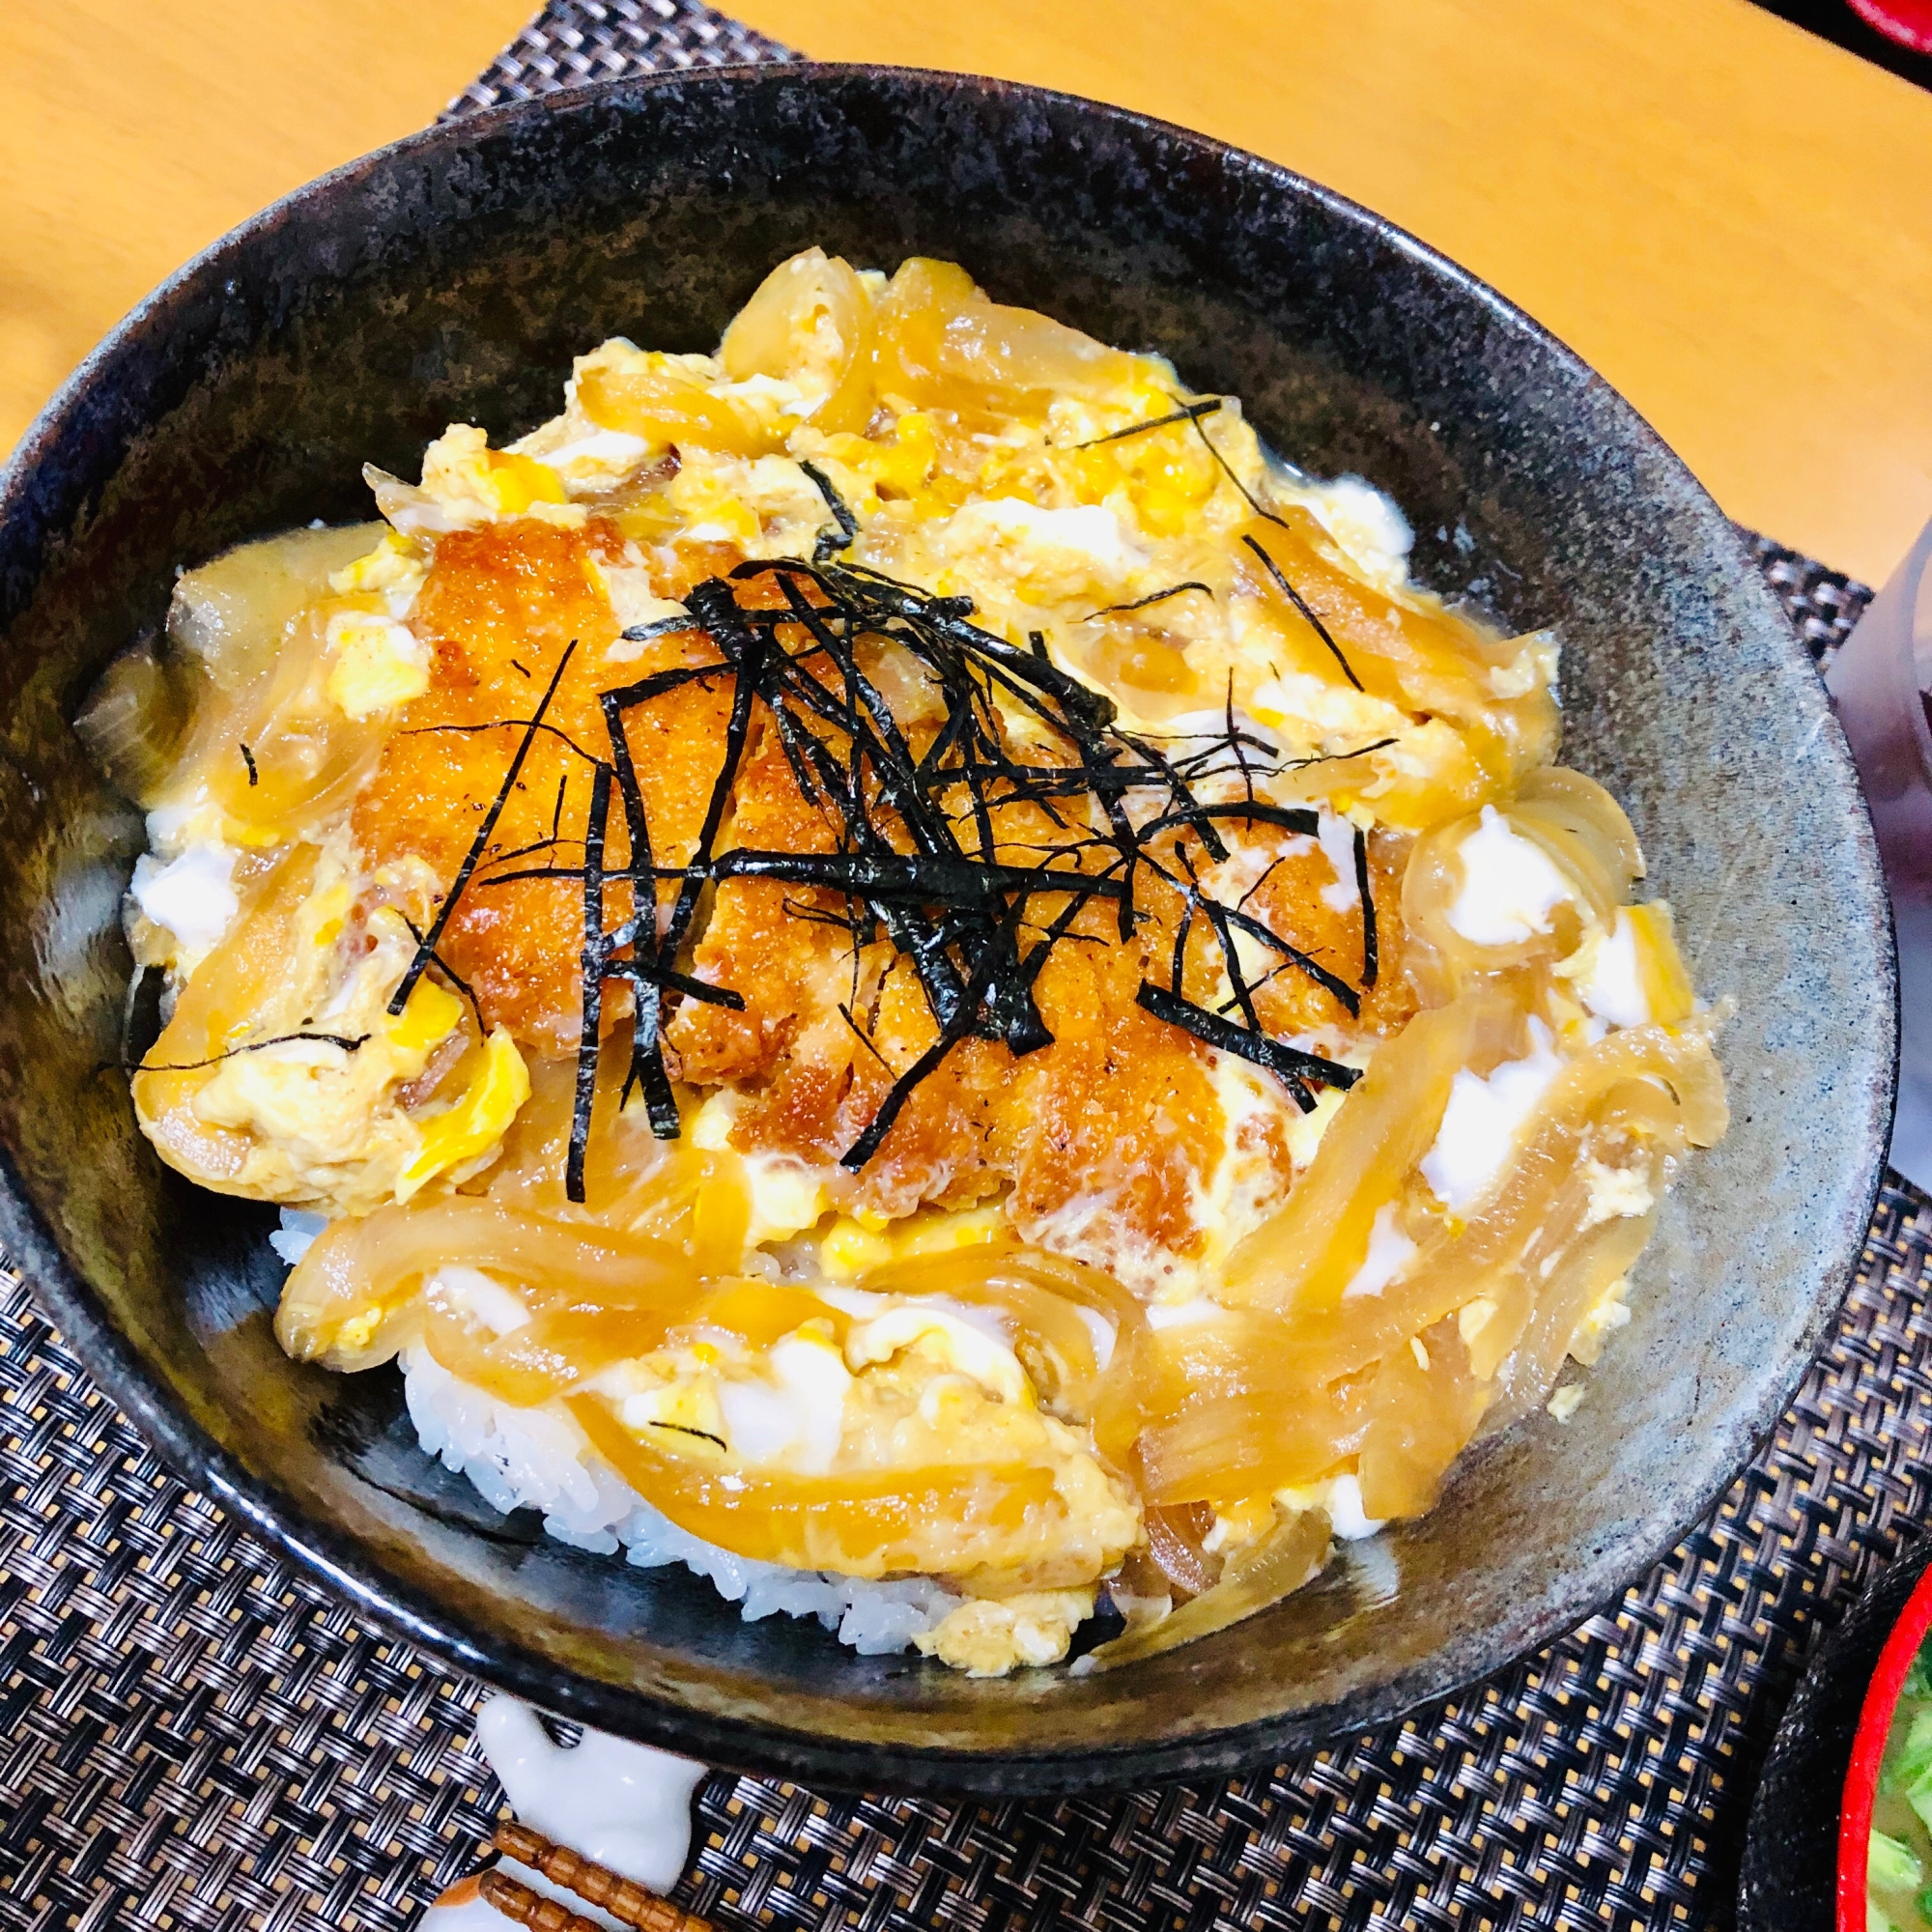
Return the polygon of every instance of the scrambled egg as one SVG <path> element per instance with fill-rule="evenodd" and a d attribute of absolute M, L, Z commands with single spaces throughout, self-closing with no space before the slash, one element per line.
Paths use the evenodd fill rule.
<path fill-rule="evenodd" d="M 345 610 L 328 619 L 325 639 L 334 658 L 325 685 L 329 698 L 349 719 L 360 722 L 381 713 L 397 710 L 424 693 L 429 687 L 430 659 L 428 649 L 408 626 L 391 617 Z"/>
<path fill-rule="evenodd" d="M 1026 1592 L 996 1599 L 970 1600 L 947 1615 L 937 1626 L 914 1638 L 920 1651 L 974 1677 L 1001 1677 L 1016 1666 L 1038 1666 L 1057 1662 L 1066 1655 L 1073 1631 L 1092 1613 L 1094 1594 L 1091 1589 Z"/>
<path fill-rule="evenodd" d="M 515 1043 L 500 1029 L 469 1053 L 463 1001 L 429 980 L 418 980 L 400 1016 L 386 1010 L 416 948 L 411 925 L 391 905 L 370 908 L 358 898 L 357 860 L 339 830 L 312 852 L 304 873 L 270 878 L 251 919 L 278 968 L 272 984 L 242 1017 L 211 1037 L 198 1004 L 182 1000 L 136 1077 L 136 1102 L 158 1144 L 205 1183 L 259 1199 L 362 1213 L 387 1200 L 405 1201 L 438 1175 L 467 1174 L 494 1152 L 530 1088 Z M 451 1076 L 411 1111 L 409 1091 L 440 1060 Z"/>

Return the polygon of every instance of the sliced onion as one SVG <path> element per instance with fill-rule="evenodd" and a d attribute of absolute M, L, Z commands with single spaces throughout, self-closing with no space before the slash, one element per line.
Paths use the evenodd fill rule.
<path fill-rule="evenodd" d="M 1157 1507 L 1243 1496 L 1314 1480 L 1347 1455 L 1361 1453 L 1378 1415 L 1406 1401 L 1441 1413 L 1444 1468 L 1476 1425 L 1472 1388 L 1458 1377 L 1398 1390 L 1381 1369 L 1406 1357 L 1419 1337 L 1432 1364 L 1442 1351 L 1425 1337 L 1478 1298 L 1492 1300 L 1521 1361 L 1489 1381 L 1469 1370 L 1485 1403 L 1499 1392 L 1520 1415 L 1531 1392 L 1552 1380 L 1568 1340 L 1590 1300 L 1642 1245 L 1636 1219 L 1591 1228 L 1582 1161 L 1601 1137 L 1631 1137 L 1647 1149 L 1655 1177 L 1687 1144 L 1709 1145 L 1726 1124 L 1721 1077 L 1702 1031 L 1651 1026 L 1614 1033 L 1565 1066 L 1518 1131 L 1517 1156 L 1501 1185 L 1467 1222 L 1445 1227 L 1382 1293 L 1328 1307 L 1239 1311 L 1215 1321 L 1175 1327 L 1156 1338 L 1183 1399 L 1164 1406 L 1139 1441 L 1146 1504 Z M 1405 1475 L 1405 1496 L 1422 1493 L 1424 1478 Z M 1449 1352 L 1467 1357 L 1459 1334 Z"/>
<path fill-rule="evenodd" d="M 867 1273 L 860 1285 L 872 1292 L 909 1295 L 943 1295 L 1003 1308 L 1024 1333 L 1051 1352 L 1063 1374 L 1062 1387 L 1048 1392 L 1092 1428 L 1097 1452 L 1118 1466 L 1123 1466 L 1136 1437 L 1160 1407 L 1159 1365 L 1145 1311 L 1129 1291 L 1103 1270 L 1037 1249 L 1018 1249 L 1001 1242 L 896 1262 Z M 1071 1310 L 1082 1307 L 1102 1315 L 1114 1327 L 1114 1348 L 1105 1369 L 1098 1369 L 1089 1332 Z"/>
<path fill-rule="evenodd" d="M 234 694 L 273 667 L 293 619 L 328 591 L 328 577 L 370 551 L 384 526 L 374 524 L 319 529 L 300 529 L 233 548 L 178 579 L 168 617 L 168 637 L 183 652 L 204 666 L 217 690 Z"/>
<path fill-rule="evenodd" d="M 363 1219 L 336 1221 L 318 1237 L 288 1279 L 276 1320 L 277 1338 L 291 1356 L 344 1370 L 361 1369 L 387 1357 L 401 1344 L 384 1326 L 344 1345 L 344 1325 L 363 1321 L 372 1310 L 400 1310 L 412 1300 L 423 1278 L 447 1264 L 472 1266 L 515 1287 L 531 1315 L 606 1316 L 654 1334 L 691 1303 L 701 1287 L 682 1251 L 631 1235 L 558 1223 L 457 1195 L 432 1204 L 382 1208 Z"/>
<path fill-rule="evenodd" d="M 899 396 L 921 407 L 954 410 L 963 419 L 993 418 L 1043 406 L 1055 394 L 1103 394 L 1117 389 L 1135 375 L 1135 359 L 1042 314 L 990 302 L 959 266 L 925 258 L 908 258 L 895 272 L 878 310 L 877 388 L 882 395 Z"/>
<path fill-rule="evenodd" d="M 718 355 L 733 383 L 760 375 L 795 381 L 808 390 L 823 389 L 810 414 L 813 429 L 829 433 L 861 431 L 871 413 L 872 303 L 863 282 L 847 262 L 812 246 L 779 265 L 753 295 L 725 331 Z M 829 321 L 838 345 L 836 363 L 813 352 L 823 349 L 821 324 Z"/>
<path fill-rule="evenodd" d="M 1435 1140 L 1457 1071 L 1472 1064 L 1500 1057 L 1514 1039 L 1521 1021 L 1514 1009 L 1495 992 L 1479 990 L 1448 1007 L 1418 1014 L 1377 1053 L 1361 1082 L 1350 1091 L 1282 1211 L 1242 1241 L 1230 1258 L 1220 1297 L 1231 1304 L 1276 1310 L 1334 1307 L 1363 1261 L 1377 1213 L 1394 1197 Z"/>
<path fill-rule="evenodd" d="M 1152 1508 L 1145 1513 L 1144 1527 L 1150 1556 L 1163 1577 L 1183 1599 L 1205 1595 L 1215 1583 L 1220 1566 L 1202 1548 L 1201 1519 L 1206 1518 L 1211 1527 L 1212 1511 L 1202 1504 L 1167 1509 Z"/>
<path fill-rule="evenodd" d="M 1315 1509 L 1279 1517 L 1266 1536 L 1230 1555 L 1220 1581 L 1168 1615 L 1098 1646 L 1074 1667 L 1079 1674 L 1108 1670 L 1189 1643 L 1235 1624 L 1281 1601 L 1310 1581 L 1325 1568 L 1331 1550 L 1330 1520 L 1326 1513 Z"/>
<path fill-rule="evenodd" d="M 1541 851 L 1556 868 L 1571 896 L 1554 907 L 1548 928 L 1509 945 L 1481 945 L 1462 935 L 1452 921 L 1464 882 L 1461 853 L 1463 842 L 1478 827 L 1476 815 L 1463 814 L 1437 825 L 1418 840 L 1405 873 L 1401 904 L 1412 967 L 1421 966 L 1425 984 L 1450 997 L 1491 974 L 1555 960 L 1576 947 L 1584 922 L 1611 924 L 1644 867 L 1634 835 L 1621 808 L 1599 783 L 1574 771 L 1552 767 L 1526 775 L 1514 797 L 1496 808 L 1513 833 Z"/>
<path fill-rule="evenodd" d="M 176 765 L 193 713 L 198 678 L 190 668 L 173 659 L 163 646 L 151 638 L 140 640 L 115 658 L 73 719 L 73 728 L 105 776 L 123 794 L 145 810 L 157 803 Z"/>

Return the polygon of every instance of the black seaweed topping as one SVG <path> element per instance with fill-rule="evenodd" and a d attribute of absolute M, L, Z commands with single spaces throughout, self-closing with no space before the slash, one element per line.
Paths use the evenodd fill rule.
<path fill-rule="evenodd" d="M 837 530 L 822 533 L 814 548 L 814 562 L 823 563 L 851 547 L 859 537 L 859 526 L 853 514 L 833 483 L 819 468 L 809 460 L 801 460 L 800 467 L 815 487 L 833 513 Z"/>
<path fill-rule="evenodd" d="M 593 1104 L 602 1018 L 602 993 L 608 961 L 608 942 L 604 919 L 604 848 L 610 810 L 611 768 L 600 764 L 595 772 L 585 833 L 583 878 L 583 940 L 580 957 L 582 980 L 582 1013 L 572 1122 L 566 1167 L 566 1195 L 573 1203 L 584 1200 L 584 1166 Z"/>
<path fill-rule="evenodd" d="M 1377 914 L 1372 893 L 1365 831 L 1358 825 L 1354 831 L 1353 849 L 1355 877 L 1363 921 L 1363 959 L 1361 981 L 1364 990 L 1375 988 L 1378 975 L 1378 941 Z"/>
<path fill-rule="evenodd" d="M 1136 423 L 1099 437 L 1069 446 L 1072 450 L 1082 450 L 1100 446 L 1139 436 L 1179 423 L 1198 423 L 1201 418 L 1218 412 L 1223 405 L 1224 398 L 1213 397 L 1178 407 L 1167 414 Z"/>
<path fill-rule="evenodd" d="M 240 751 L 248 774 L 248 783 L 251 788 L 259 783 L 259 775 L 256 761 L 251 749 L 245 742 L 240 742 Z"/>
<path fill-rule="evenodd" d="M 1212 412 L 1202 411 L 1190 418 L 1196 434 L 1214 461 L 1257 517 L 1286 528 L 1283 520 L 1264 507 L 1246 487 L 1224 454 L 1208 435 L 1199 417 Z"/>
<path fill-rule="evenodd" d="M 1186 581 L 1129 602 L 1102 608 L 1076 621 L 1086 623 L 1112 614 L 1135 611 L 1190 592 L 1206 595 L 1211 600 L 1214 595 L 1210 585 L 1198 581 Z"/>
<path fill-rule="evenodd" d="M 654 1133 L 671 1139 L 680 1129 L 663 1030 L 678 1000 L 744 1009 L 741 994 L 680 970 L 705 890 L 733 879 L 767 879 L 813 896 L 782 901 L 790 915 L 838 927 L 851 938 L 855 995 L 839 1014 L 880 1065 L 893 1068 L 856 1013 L 859 949 L 883 937 L 916 977 L 937 1030 L 933 1042 L 895 1078 L 877 1113 L 841 1159 L 856 1170 L 875 1153 L 919 1085 L 967 1037 L 998 1040 L 1019 1057 L 1051 1043 L 1033 990 L 1055 944 L 1103 942 L 1072 928 L 1090 904 L 1113 904 L 1123 941 L 1150 916 L 1135 903 L 1139 881 L 1176 895 L 1181 907 L 1169 985 L 1142 984 L 1139 1004 L 1157 1018 L 1274 1073 L 1303 1109 L 1314 1106 L 1313 1086 L 1350 1087 L 1356 1070 L 1268 1037 L 1255 996 L 1277 972 L 1300 973 L 1356 1015 L 1360 991 L 1245 908 L 1223 903 L 1202 884 L 1196 854 L 1212 866 L 1230 856 L 1218 826 L 1253 822 L 1306 836 L 1319 830 L 1317 812 L 1257 798 L 1253 779 L 1284 768 L 1271 744 L 1238 725 L 1230 690 L 1224 730 L 1169 742 L 1118 727 L 1112 702 L 1056 665 L 1037 635 L 1023 649 L 974 623 L 970 599 L 937 596 L 826 553 L 846 547 L 857 526 L 828 478 L 812 473 L 836 520 L 815 561 L 751 561 L 690 591 L 688 613 L 626 632 L 633 639 L 700 633 L 716 654 L 599 694 L 611 756 L 590 757 L 592 789 L 581 865 L 560 861 L 561 791 L 549 840 L 500 856 L 471 881 L 564 666 L 528 721 L 508 775 L 390 1009 L 399 1012 L 462 895 L 535 877 L 577 881 L 582 896 L 581 1025 L 566 1192 L 581 1201 L 608 985 L 614 979 L 634 988 L 634 1017 L 623 1098 L 640 1089 Z M 630 714 L 678 689 L 731 681 L 724 752 L 696 837 L 678 854 L 657 850 L 626 726 Z M 759 705 L 801 790 L 833 833 L 830 851 L 768 851 L 720 843 Z M 946 722 L 917 750 L 867 671 L 860 646 L 884 642 L 908 653 L 936 689 Z M 1219 1013 L 1184 997 L 1189 942 L 1198 938 L 1214 949 L 1232 992 Z M 1059 835 L 1037 847 L 997 830 L 999 812 L 1035 805 Z M 1036 724 L 1034 763 L 1015 757 L 1006 712 L 1018 709 Z M 1252 980 L 1241 963 L 1242 941 L 1279 962 Z M 1244 797 L 1203 799 L 1199 787 L 1238 776 Z M 611 859 L 612 807 L 621 808 L 628 859 Z"/>
<path fill-rule="evenodd" d="M 1360 693 L 1363 689 L 1359 679 L 1321 619 L 1305 601 L 1271 555 L 1253 535 L 1244 535 L 1243 542 L 1262 562 L 1274 582 L 1315 632 L 1340 667 L 1352 687 Z"/>
<path fill-rule="evenodd" d="M 722 1451 L 728 1448 L 724 1438 L 715 1434 L 695 1427 L 657 1420 L 648 1421 L 644 1426 L 703 1439 L 715 1445 Z"/>
<path fill-rule="evenodd" d="M 439 953 L 431 953 L 429 964 L 445 978 L 459 994 L 467 1000 L 477 1021 L 479 1034 L 487 1032 L 477 998 L 469 984 L 450 967 L 447 961 Z M 409 917 L 398 908 L 393 908 L 420 949 L 424 942 L 423 933 Z"/>
<path fill-rule="evenodd" d="M 1145 981 L 1137 994 L 1138 1003 L 1153 1016 L 1192 1034 L 1206 1043 L 1258 1065 L 1280 1078 L 1303 1112 L 1311 1112 L 1317 1103 L 1308 1084 L 1312 1081 L 1346 1091 L 1360 1078 L 1359 1070 L 1273 1039 L 1251 1025 L 1238 1026 L 1189 1002 L 1169 989 Z"/>
<path fill-rule="evenodd" d="M 1243 537 L 1244 544 L 1261 559 L 1274 582 L 1313 629 L 1340 666 L 1351 686 L 1359 692 L 1364 689 L 1324 623 L 1299 594 L 1275 560 L 1252 535 Z M 1256 516 L 1284 529 L 1288 527 L 1283 519 L 1264 506 L 1251 493 L 1198 418 L 1212 412 L 1202 410 L 1191 412 L 1193 428 L 1212 458 Z M 1172 421 L 1191 414 L 1185 410 Z"/>
<path fill-rule="evenodd" d="M 414 986 L 434 956 L 457 903 L 482 857 L 537 734 L 543 727 L 544 716 L 577 646 L 574 639 L 565 648 L 533 715 L 527 723 L 498 791 L 486 813 L 453 882 L 386 1009 L 393 1017 L 401 1014 Z"/>
<path fill-rule="evenodd" d="M 627 628 L 621 635 L 630 641 L 644 641 L 669 635 L 694 632 L 700 628 L 693 618 L 686 614 L 681 613 Z"/>
<path fill-rule="evenodd" d="M 199 1070 L 242 1055 L 295 1041 L 316 1041 L 334 1046 L 347 1053 L 355 1053 L 369 1039 L 369 1035 L 351 1037 L 322 1032 L 298 1031 L 233 1046 L 207 1058 L 187 1063 L 151 1063 L 144 1059 L 127 1069 L 131 1073 Z"/>
<path fill-rule="evenodd" d="M 1296 770 L 1322 763 L 1345 761 L 1367 755 L 1399 743 L 1395 736 L 1388 736 L 1342 753 L 1324 753 L 1298 759 L 1283 761 L 1280 770 Z"/>
<path fill-rule="evenodd" d="M 406 737 L 419 735 L 481 735 L 512 728 L 520 728 L 554 739 L 586 764 L 594 767 L 602 761 L 560 728 L 546 722 L 540 716 L 533 719 L 511 718 L 464 724 L 448 723 L 402 728 L 397 735 Z"/>

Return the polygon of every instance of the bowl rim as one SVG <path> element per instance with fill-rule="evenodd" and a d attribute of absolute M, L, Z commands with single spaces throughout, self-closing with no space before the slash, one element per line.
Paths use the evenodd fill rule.
<path fill-rule="evenodd" d="M 68 1264 L 4 1145 L 0 1147 L 0 1240 L 85 1367 L 176 1469 L 270 1545 L 283 1549 L 374 1624 L 454 1667 L 567 1717 L 713 1763 L 850 1791 L 875 1787 L 879 1749 L 858 1739 L 829 1738 L 768 1720 L 660 1703 L 648 1690 L 598 1682 L 510 1639 L 477 1639 L 455 1613 L 370 1559 L 358 1538 L 310 1515 L 272 1479 L 254 1476 L 208 1435 L 114 1325 L 88 1282 Z M 66 422 L 141 329 L 249 242 L 301 217 L 307 206 L 379 176 L 399 158 L 460 151 L 496 131 L 543 117 L 596 113 L 606 101 L 671 89 L 807 86 L 855 79 L 994 99 L 1014 95 L 1179 144 L 1266 184 L 1270 191 L 1320 208 L 1459 292 L 1627 413 L 1633 443 L 1690 483 L 1735 579 L 1770 600 L 1741 534 L 1645 417 L 1586 361 L 1490 284 L 1382 215 L 1280 163 L 1161 118 L 1062 91 L 987 76 L 881 64 L 786 61 L 660 71 L 596 81 L 440 120 L 298 185 L 216 239 L 145 296 L 82 360 L 41 411 L 0 469 L 0 530 L 18 516 L 32 476 Z M 1333 1704 L 1145 1744 L 1009 1751 L 895 1744 L 893 1787 L 904 1793 L 982 1797 L 1075 1793 L 1231 1773 L 1374 1727 L 1467 1690 L 1572 1630 L 1645 1576 L 1721 1497 L 1769 1436 L 1830 1334 L 1877 1197 L 1897 1078 L 1896 978 L 1887 903 L 1880 961 L 1894 1016 L 1869 1139 L 1865 1182 L 1844 1206 L 1857 1224 L 1838 1268 L 1824 1267 L 1809 1311 L 1808 1336 L 1753 1406 L 1729 1419 L 1730 1450 L 1717 1457 L 1693 1516 L 1629 1541 L 1624 1554 L 1578 1562 L 1544 1599 L 1527 1641 L 1470 1632 L 1437 1649 L 1438 1668 L 1416 1665 L 1341 1707 Z M 1789 653 L 1803 659 L 1804 649 L 1786 624 Z"/>

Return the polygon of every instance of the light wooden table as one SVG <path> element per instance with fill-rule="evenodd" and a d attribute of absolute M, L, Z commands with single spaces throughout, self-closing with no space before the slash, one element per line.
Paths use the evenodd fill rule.
<path fill-rule="evenodd" d="M 1932 512 L 1932 98 L 1736 0 L 1195 0 L 1182 10 L 1151 0 L 739 0 L 739 17 L 814 55 L 979 70 L 1086 93 L 1189 124 L 1289 163 L 1389 215 L 1501 287 L 1580 351 L 1634 401 L 1739 519 L 1871 581 L 1883 578 Z M 521 25 L 528 0 L 69 0 L 56 33 L 49 9 L 14 0 L 0 15 L 0 444 L 12 440 L 69 367 L 144 289 L 241 215 L 311 174 L 427 121 Z"/>

